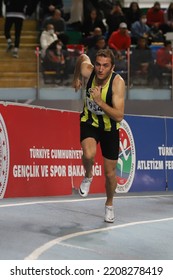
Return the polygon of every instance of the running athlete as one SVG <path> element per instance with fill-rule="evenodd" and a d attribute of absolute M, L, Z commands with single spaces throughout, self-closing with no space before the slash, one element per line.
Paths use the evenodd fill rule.
<path fill-rule="evenodd" d="M 118 158 L 119 148 L 119 122 L 124 118 L 124 105 L 125 83 L 122 77 L 114 72 L 114 55 L 110 49 L 102 49 L 97 52 L 94 65 L 92 65 L 88 55 L 82 54 L 78 59 L 75 68 L 73 80 L 73 86 L 77 92 L 82 86 L 82 77 L 86 82 L 86 98 L 85 98 L 83 111 L 80 116 L 80 139 L 83 152 L 82 160 L 85 170 L 85 177 L 82 182 L 79 189 L 79 193 L 82 197 L 86 197 L 88 195 L 91 183 L 93 179 L 92 169 L 97 148 L 98 141 L 100 144 L 104 163 L 105 185 L 107 199 L 105 203 L 105 222 L 113 223 L 115 218 L 114 214 L 113 199 L 117 184 L 116 177 L 116 166 Z"/>

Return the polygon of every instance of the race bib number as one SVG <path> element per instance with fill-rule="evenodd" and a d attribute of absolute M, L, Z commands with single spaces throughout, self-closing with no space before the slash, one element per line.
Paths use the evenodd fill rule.
<path fill-rule="evenodd" d="M 86 99 L 86 104 L 89 111 L 97 115 L 101 115 L 105 114 L 101 108 L 92 100 L 88 97 Z"/>

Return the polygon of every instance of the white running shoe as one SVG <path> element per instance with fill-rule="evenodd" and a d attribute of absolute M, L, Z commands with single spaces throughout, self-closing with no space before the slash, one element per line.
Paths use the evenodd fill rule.
<path fill-rule="evenodd" d="M 114 207 L 113 206 L 109 206 L 105 205 L 105 222 L 112 223 L 113 223 L 115 219 L 114 212 Z"/>
<path fill-rule="evenodd" d="M 15 58 L 18 58 L 19 57 L 18 53 L 19 52 L 15 50 L 12 52 L 12 56 Z"/>
<path fill-rule="evenodd" d="M 87 197 L 88 193 L 89 193 L 90 186 L 93 179 L 93 177 L 89 178 L 87 178 L 85 177 L 82 181 L 82 182 L 79 189 L 79 194 L 83 197 Z"/>
<path fill-rule="evenodd" d="M 7 48 L 6 51 L 9 52 L 13 49 L 13 45 L 12 42 L 10 42 L 7 44 Z"/>

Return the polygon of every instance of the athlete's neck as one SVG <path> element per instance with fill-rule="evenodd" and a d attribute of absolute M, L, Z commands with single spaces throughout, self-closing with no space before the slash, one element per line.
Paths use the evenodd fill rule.
<path fill-rule="evenodd" d="M 103 86 L 101 87 L 105 86 L 110 78 L 110 77 L 112 74 L 112 72 L 109 76 L 104 79 L 99 79 L 96 75 L 95 78 L 95 82 L 97 86 Z"/>

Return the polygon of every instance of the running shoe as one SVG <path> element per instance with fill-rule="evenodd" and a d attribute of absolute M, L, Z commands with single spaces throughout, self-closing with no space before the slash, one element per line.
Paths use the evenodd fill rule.
<path fill-rule="evenodd" d="M 10 52 L 13 48 L 13 44 L 12 43 L 8 43 L 7 46 L 6 52 Z"/>
<path fill-rule="evenodd" d="M 86 197 L 88 195 L 91 183 L 93 179 L 93 177 L 89 178 L 87 178 L 85 177 L 82 182 L 79 189 L 79 193 L 82 197 Z"/>
<path fill-rule="evenodd" d="M 113 223 L 115 219 L 114 214 L 114 207 L 113 206 L 109 206 L 105 205 L 105 222 L 112 223 Z"/>
<path fill-rule="evenodd" d="M 14 50 L 12 54 L 12 55 L 14 58 L 18 58 L 19 57 L 18 52 L 19 51 Z"/>

